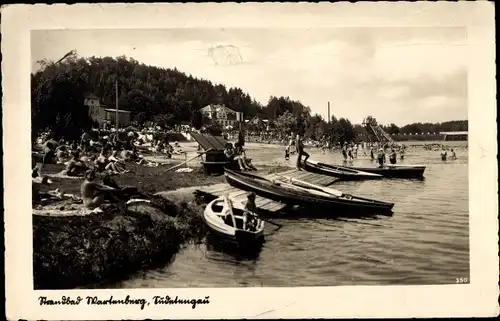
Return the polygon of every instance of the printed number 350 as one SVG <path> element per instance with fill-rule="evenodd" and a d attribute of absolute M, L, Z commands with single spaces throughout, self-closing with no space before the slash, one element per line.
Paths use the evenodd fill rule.
<path fill-rule="evenodd" d="M 459 284 L 468 283 L 468 278 L 456 278 L 456 283 Z"/>

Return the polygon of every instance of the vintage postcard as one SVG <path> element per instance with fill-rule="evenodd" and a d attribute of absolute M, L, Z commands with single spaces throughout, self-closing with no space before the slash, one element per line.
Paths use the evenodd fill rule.
<path fill-rule="evenodd" d="M 11 319 L 188 319 L 384 317 L 474 317 L 498 315 L 498 230 L 494 7 L 490 2 L 428 2 L 398 3 L 339 3 L 157 4 L 17 5 L 2 7 L 2 65 L 7 316 Z"/>

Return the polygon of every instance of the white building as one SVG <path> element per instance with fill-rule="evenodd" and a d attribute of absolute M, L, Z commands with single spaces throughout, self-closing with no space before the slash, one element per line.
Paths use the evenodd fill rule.
<path fill-rule="evenodd" d="M 223 105 L 209 105 L 202 108 L 201 107 L 200 112 L 205 115 L 210 119 L 215 122 L 224 127 L 229 126 L 235 126 L 239 120 L 243 120 L 243 113 L 235 111 Z"/>

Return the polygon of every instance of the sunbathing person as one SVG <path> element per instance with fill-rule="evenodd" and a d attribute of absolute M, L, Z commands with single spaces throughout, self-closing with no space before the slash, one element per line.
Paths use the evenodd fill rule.
<path fill-rule="evenodd" d="M 116 189 L 111 187 L 94 182 L 95 176 L 95 172 L 92 170 L 90 170 L 85 173 L 85 179 L 81 186 L 81 196 L 85 208 L 93 210 L 102 205 L 106 201 L 107 196 L 114 200 L 119 201 L 119 199 L 114 196 L 114 192 L 116 192 Z"/>
<path fill-rule="evenodd" d="M 115 173 L 118 174 L 130 172 L 125 168 L 125 162 L 121 159 L 118 156 L 118 152 L 117 150 L 113 150 L 111 156 L 108 157 L 109 164 L 106 166 L 106 170 L 110 170 Z"/>
<path fill-rule="evenodd" d="M 74 176 L 78 176 L 84 173 L 89 169 L 80 159 L 79 152 L 73 152 L 72 155 L 71 159 L 67 162 L 66 167 L 62 172 L 63 175 Z"/>
<path fill-rule="evenodd" d="M 256 168 L 251 164 L 251 159 L 247 158 L 245 152 L 243 148 L 239 142 L 235 143 L 235 147 L 234 151 L 235 155 L 234 159 L 238 161 L 238 163 L 243 170 L 252 170 Z"/>
<path fill-rule="evenodd" d="M 172 154 L 178 154 L 178 155 L 182 154 L 182 149 L 179 144 L 178 142 L 174 142 L 174 146 L 172 147 L 169 143 L 168 146 L 172 148 L 171 151 Z"/>
<path fill-rule="evenodd" d="M 96 170 L 99 172 L 101 172 L 105 170 L 106 166 L 108 163 L 107 157 L 108 151 L 106 148 L 103 148 L 100 153 L 98 157 L 96 158 L 94 162 Z"/>

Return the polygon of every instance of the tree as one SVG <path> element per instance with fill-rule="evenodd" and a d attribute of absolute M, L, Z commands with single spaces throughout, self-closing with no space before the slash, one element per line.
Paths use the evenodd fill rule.
<path fill-rule="evenodd" d="M 400 128 L 398 126 L 393 123 L 392 123 L 387 127 L 383 129 L 390 135 L 399 134 L 400 132 Z"/>
<path fill-rule="evenodd" d="M 318 141 L 324 136 L 327 131 L 327 124 L 324 120 L 320 115 L 317 114 L 309 118 L 308 122 L 308 126 L 307 126 L 305 135 L 306 137 L 314 139 Z"/>
<path fill-rule="evenodd" d="M 348 119 L 340 118 L 338 122 L 338 125 L 336 129 L 336 133 L 339 141 L 341 145 L 342 144 L 353 141 L 355 137 L 354 127 L 353 126 Z"/>
<path fill-rule="evenodd" d="M 198 130 L 203 126 L 203 116 L 200 110 L 195 110 L 193 113 L 193 115 L 191 121 L 191 126 Z"/>
<path fill-rule="evenodd" d="M 84 96 L 87 86 L 88 78 L 85 73 L 86 66 L 83 60 L 77 61 L 72 59 L 62 64 L 47 64 L 38 74 L 32 75 L 32 88 L 31 97 L 32 119 L 32 130 L 35 134 L 46 128 L 50 129 L 54 134 L 56 138 L 64 137 L 70 139 L 75 139 L 79 137 L 84 130 L 89 130 L 92 126 L 92 121 L 89 116 L 88 110 L 84 105 Z"/>
<path fill-rule="evenodd" d="M 282 133 L 289 133 L 297 130 L 297 119 L 292 113 L 287 111 L 277 118 L 275 122 L 276 124 L 277 129 Z"/>

